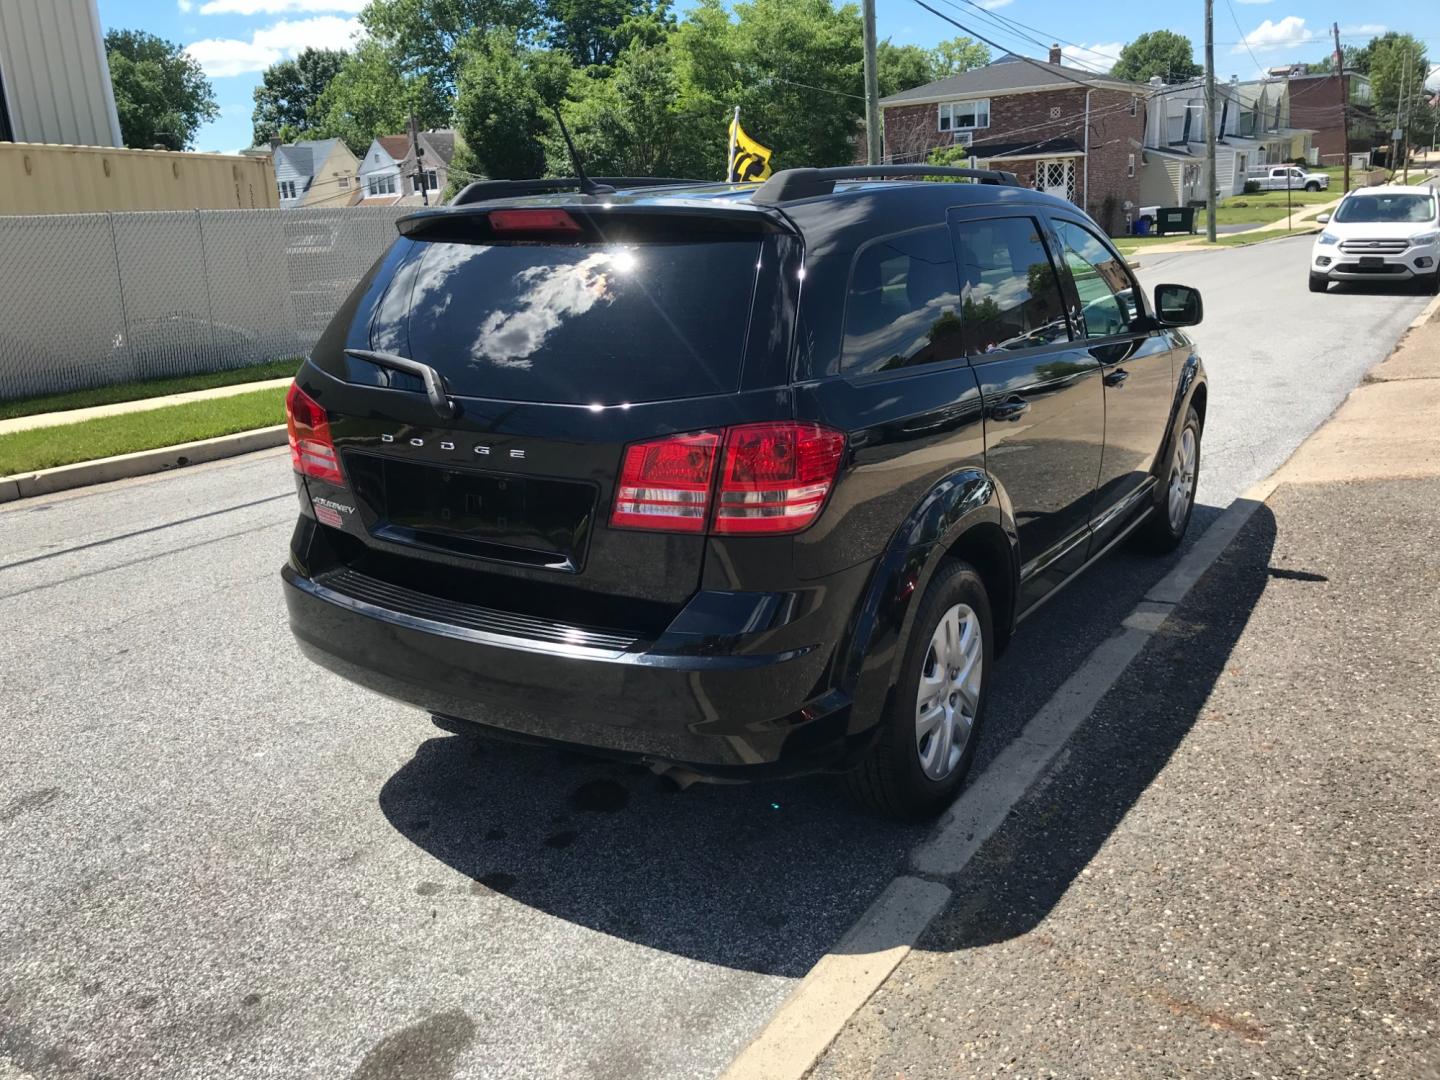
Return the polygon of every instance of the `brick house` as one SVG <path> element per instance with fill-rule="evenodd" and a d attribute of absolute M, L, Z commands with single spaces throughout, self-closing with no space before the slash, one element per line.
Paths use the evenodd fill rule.
<path fill-rule="evenodd" d="M 1144 133 L 1147 86 L 1062 66 L 1059 46 L 1051 46 L 1048 63 L 1008 56 L 983 67 L 882 98 L 885 162 L 924 162 L 933 150 L 959 144 L 971 148 L 976 164 L 1017 173 L 1023 183 L 1068 198 L 1083 207 L 1113 235 L 1125 232 L 1140 198 L 1139 161 Z"/>
<path fill-rule="evenodd" d="M 1293 74 L 1289 79 L 1291 121 L 1294 126 L 1311 129 L 1321 165 L 1343 164 L 1346 144 L 1342 103 L 1348 111 L 1350 122 L 1350 153 L 1367 155 L 1376 146 L 1389 140 L 1374 112 L 1371 83 L 1366 75 L 1348 72 L 1342 76 L 1333 73 Z M 1340 84 L 1342 77 L 1345 84 L 1343 90 Z"/>

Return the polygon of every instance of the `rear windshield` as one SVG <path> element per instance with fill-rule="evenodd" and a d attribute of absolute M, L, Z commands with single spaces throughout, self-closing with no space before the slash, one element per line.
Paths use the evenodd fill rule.
<path fill-rule="evenodd" d="M 1434 197 L 1428 194 L 1395 193 L 1397 194 L 1350 195 L 1342 201 L 1333 218 L 1338 222 L 1361 223 L 1391 223 L 1408 224 L 1427 223 L 1435 219 L 1435 208 Z"/>
<path fill-rule="evenodd" d="M 410 297 L 409 354 L 443 372 L 454 394 L 504 400 L 582 404 L 621 404 L 732 392 L 738 389 L 761 243 L 759 239 L 689 243 L 591 245 L 426 243 Z"/>

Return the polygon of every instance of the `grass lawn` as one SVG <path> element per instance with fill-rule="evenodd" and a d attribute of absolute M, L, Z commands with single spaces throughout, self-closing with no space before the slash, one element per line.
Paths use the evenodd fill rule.
<path fill-rule="evenodd" d="M 284 406 L 286 388 L 279 387 L 231 396 L 0 435 L 0 476 L 22 473 L 121 454 L 157 448 L 285 423 Z"/>
<path fill-rule="evenodd" d="M 0 402 L 0 419 L 63 411 L 162 396 L 178 393 L 293 376 L 300 364 L 299 357 L 251 365 L 220 372 L 123 383 L 112 386 Z"/>

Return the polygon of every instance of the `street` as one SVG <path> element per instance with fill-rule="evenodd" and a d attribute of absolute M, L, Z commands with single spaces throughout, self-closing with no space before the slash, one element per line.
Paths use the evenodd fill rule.
<path fill-rule="evenodd" d="M 926 830 L 894 826 L 856 813 L 827 779 L 672 791 L 650 773 L 568 754 L 478 743 L 434 729 L 424 715 L 365 693 L 301 659 L 287 630 L 278 576 L 296 509 L 287 456 L 277 451 L 12 506 L 0 511 L 0 578 L 7 741 L 0 757 L 0 828 L 6 865 L 0 888 L 0 1080 L 16 1077 L 715 1077 L 822 954 L 868 906 Z M 1201 288 L 1207 317 L 1194 333 L 1210 375 L 1211 396 L 1191 542 L 1235 498 L 1276 469 L 1392 346 L 1426 301 L 1411 291 L 1350 288 L 1314 296 L 1304 289 L 1308 236 L 1229 251 L 1140 256 L 1142 284 L 1176 281 Z M 1090 571 L 1026 624 L 996 672 L 976 776 L 1172 564 L 1121 550 Z M 1242 889 L 1210 896 L 1216 925 L 1244 912 Z M 1202 743 L 1198 769 L 1222 767 L 1223 739 Z"/>

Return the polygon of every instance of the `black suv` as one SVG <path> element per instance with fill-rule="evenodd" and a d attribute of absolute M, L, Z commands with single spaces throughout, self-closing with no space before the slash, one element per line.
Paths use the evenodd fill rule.
<path fill-rule="evenodd" d="M 973 756 L 994 662 L 1021 618 L 1132 531 L 1160 550 L 1177 545 L 1190 518 L 1208 393 L 1201 363 L 1181 327 L 1200 321 L 1200 296 L 1184 286 L 1159 286 L 1153 311 L 1105 234 L 1077 206 L 1021 186 L 1007 173 L 893 166 L 780 172 L 761 186 L 645 180 L 486 182 L 399 222 L 400 238 L 359 283 L 300 370 L 288 399 L 290 442 L 302 509 L 283 576 L 292 629 L 308 656 L 351 680 L 434 713 L 438 724 L 566 743 L 715 778 L 844 771 L 858 794 L 881 812 L 910 817 L 936 812 L 954 797 Z M 928 182 L 939 173 L 979 182 Z"/>

